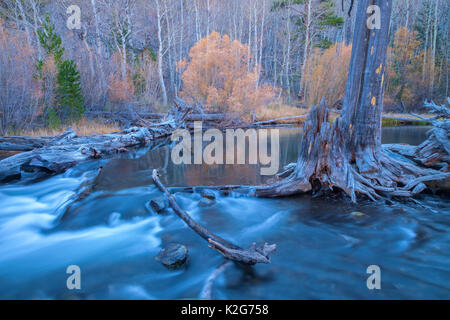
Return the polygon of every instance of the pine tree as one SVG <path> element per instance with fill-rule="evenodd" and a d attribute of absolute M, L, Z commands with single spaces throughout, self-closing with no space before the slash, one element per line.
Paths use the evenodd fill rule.
<path fill-rule="evenodd" d="M 46 52 L 47 55 L 53 55 L 56 63 L 58 64 L 60 63 L 65 50 L 62 46 L 62 41 L 55 31 L 55 25 L 51 24 L 49 16 L 47 16 L 42 29 L 38 29 L 37 31 L 40 43 Z"/>
<path fill-rule="evenodd" d="M 72 120 L 79 121 L 81 118 L 85 110 L 83 106 L 84 102 L 84 98 L 81 90 L 80 75 L 73 60 L 65 60 L 58 66 L 57 85 L 56 94 L 57 100 L 63 114 L 63 117 Z"/>
<path fill-rule="evenodd" d="M 61 122 L 72 121 L 79 121 L 85 110 L 83 106 L 84 102 L 81 86 L 80 75 L 74 60 L 63 60 L 64 49 L 61 38 L 55 31 L 55 25 L 51 24 L 49 16 L 47 16 L 42 28 L 37 31 L 40 43 L 46 53 L 47 57 L 52 56 L 56 65 L 56 88 L 55 92 L 56 100 L 56 109 L 52 107 L 48 107 L 48 122 L 50 127 L 59 127 Z M 37 66 L 39 76 L 42 80 L 42 68 L 45 62 L 40 59 Z"/>
<path fill-rule="evenodd" d="M 308 16 L 308 12 L 306 9 L 294 11 L 295 23 L 297 27 L 297 35 L 305 33 L 308 24 L 309 28 L 313 28 L 319 31 L 325 30 L 329 27 L 335 27 L 339 28 L 343 26 L 344 22 L 343 18 L 335 14 L 334 6 L 335 7 L 334 2 L 329 0 L 322 0 L 315 2 L 311 0 L 306 1 L 304 0 L 282 0 L 276 1 L 272 4 L 272 9 L 273 11 L 286 8 L 289 6 L 300 5 L 312 5 L 310 18 Z M 316 32 L 316 37 L 310 40 L 313 46 L 326 49 L 332 46 L 334 44 L 330 40 L 323 36 L 322 32 Z"/>

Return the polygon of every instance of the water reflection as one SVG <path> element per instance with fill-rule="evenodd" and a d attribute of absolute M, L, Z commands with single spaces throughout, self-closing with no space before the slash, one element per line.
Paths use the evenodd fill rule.
<path fill-rule="evenodd" d="M 223 261 L 222 257 L 212 250 L 174 214 L 156 215 L 148 206 L 148 201 L 162 195 L 151 182 L 152 168 L 163 170 L 165 183 L 174 186 L 220 184 L 257 184 L 263 181 L 257 166 L 175 166 L 170 160 L 170 146 L 164 146 L 152 151 L 140 150 L 134 154 L 122 155 L 117 159 L 94 162 L 75 167 L 64 174 L 30 185 L 13 184 L 0 187 L 0 299 L 170 299 L 197 298 L 206 279 Z M 279 247 L 270 264 L 257 266 L 250 271 L 235 267 L 228 269 L 213 286 L 213 297 L 219 299 L 370 299 L 450 298 L 450 233 L 450 201 L 425 194 L 418 204 L 408 204 L 361 201 L 356 205 L 341 199 L 313 198 L 308 195 L 283 199 L 259 199 L 244 197 L 224 197 L 217 193 L 215 202 L 209 207 L 199 207 L 200 195 L 177 193 L 177 200 L 197 221 L 224 238 L 244 246 L 250 246 L 253 241 L 276 243 Z M 187 267 L 177 271 L 169 271 L 154 259 L 160 249 L 172 241 L 188 245 L 190 257 Z M 300 130 L 284 130 L 280 136 L 281 165 L 296 161 L 300 136 Z M 99 165 L 104 167 L 95 184 L 93 193 L 71 207 L 64 219 L 59 219 L 81 184 L 96 172 Z M 80 265 L 82 272 L 82 290 L 77 293 L 66 289 L 66 267 L 71 264 Z M 372 264 L 380 265 L 382 274 L 382 291 L 369 291 L 366 286 L 366 267 Z M 390 136 L 388 131 L 383 139 L 396 139 L 401 136 Z M 351 215 L 355 211 L 363 212 L 365 216 Z M 419 144 L 425 135 L 414 140 Z"/>
<path fill-rule="evenodd" d="M 249 164 L 248 149 L 248 145 L 245 151 L 239 150 L 239 152 L 245 152 L 246 164 L 222 165 L 193 164 L 189 165 L 179 164 L 174 164 L 171 159 L 171 149 L 168 145 L 148 152 L 144 156 L 134 159 L 114 159 L 108 162 L 103 169 L 95 189 L 112 190 L 117 190 L 133 186 L 142 186 L 151 184 L 151 169 L 156 168 L 162 172 L 162 179 L 164 183 L 170 186 L 189 186 L 228 185 L 232 184 L 249 185 L 261 184 L 266 182 L 273 177 L 269 176 L 263 176 L 260 174 L 261 164 L 253 165 Z M 300 130 L 296 129 L 283 129 L 280 133 L 280 170 L 287 164 L 295 162 L 298 155 L 300 136 Z M 238 158 L 238 153 L 236 153 L 234 158 Z M 228 156 L 224 152 L 224 159 Z M 269 144 L 268 150 L 272 150 Z"/>
<path fill-rule="evenodd" d="M 148 152 L 139 158 L 131 159 L 113 159 L 104 167 L 95 189 L 112 190 L 118 190 L 129 187 L 148 185 L 152 183 L 151 176 L 151 170 L 156 168 L 162 171 L 162 180 L 166 185 L 175 187 L 190 186 L 239 185 L 257 185 L 266 183 L 274 177 L 260 175 L 261 164 L 253 165 L 249 164 L 248 145 L 245 150 L 239 149 L 235 156 L 235 160 L 240 152 L 245 152 L 246 164 L 234 165 L 209 165 L 205 164 L 177 165 L 171 161 L 171 146 L 165 146 Z M 298 156 L 302 130 L 295 127 L 295 129 L 280 129 L 280 152 L 279 165 L 280 171 L 286 165 L 297 161 Z M 407 127 L 383 128 L 382 143 L 405 143 L 417 145 L 425 140 L 428 127 Z M 224 163 L 226 156 L 224 152 Z M 269 145 L 268 150 L 272 150 Z"/>
<path fill-rule="evenodd" d="M 432 128 L 427 126 L 402 126 L 400 127 L 387 127 L 383 128 L 382 135 L 382 141 L 384 144 L 401 143 L 413 145 L 418 145 L 422 143 L 422 142 L 426 140 L 426 133 Z"/>

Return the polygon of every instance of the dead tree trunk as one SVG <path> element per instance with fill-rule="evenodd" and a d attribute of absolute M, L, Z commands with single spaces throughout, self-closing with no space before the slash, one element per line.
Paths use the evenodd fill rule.
<path fill-rule="evenodd" d="M 299 157 L 295 167 L 287 178 L 271 185 L 253 188 L 256 196 L 269 197 L 286 196 L 298 193 L 337 188 L 344 191 L 355 203 L 357 194 L 375 199 L 385 194 L 409 197 L 426 189 L 424 181 L 448 179 L 449 174 L 429 169 L 422 169 L 410 163 L 391 158 L 381 149 L 381 119 L 384 89 L 385 85 L 384 81 L 386 66 L 386 53 L 389 40 L 389 29 L 392 4 L 392 0 L 360 0 L 358 4 L 352 54 L 342 114 L 333 124 L 330 123 L 329 112 L 324 99 L 318 107 L 313 107 L 304 126 L 304 134 L 301 144 Z M 381 29 L 369 29 L 367 23 L 369 5 L 378 5 L 381 13 Z"/>

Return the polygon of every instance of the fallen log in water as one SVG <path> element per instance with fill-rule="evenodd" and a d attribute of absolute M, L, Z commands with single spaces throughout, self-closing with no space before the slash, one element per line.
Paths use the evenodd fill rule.
<path fill-rule="evenodd" d="M 262 263 L 266 264 L 270 263 L 270 259 L 269 255 L 276 250 L 276 245 L 269 245 L 266 243 L 258 248 L 254 242 L 250 249 L 243 249 L 238 246 L 231 243 L 212 233 L 192 219 L 189 214 L 180 207 L 175 198 L 170 192 L 162 183 L 159 178 L 157 170 L 153 170 L 152 177 L 155 184 L 162 193 L 168 198 L 170 206 L 174 211 L 189 227 L 203 238 L 209 242 L 209 246 L 217 251 L 227 259 L 246 265 L 253 265 L 258 263 Z"/>
<path fill-rule="evenodd" d="M 12 136 L 10 137 L 0 137 L 0 150 L 5 151 L 30 151 L 36 148 L 42 147 L 48 143 L 50 139 L 48 138 L 42 138 L 20 137 L 16 137 Z"/>
<path fill-rule="evenodd" d="M 68 169 L 83 161 L 101 158 L 107 155 L 127 151 L 127 147 L 142 146 L 161 138 L 169 136 L 174 130 L 185 126 L 184 122 L 187 115 L 192 111 L 191 107 L 186 105 L 180 101 L 177 101 L 164 122 L 157 124 L 152 124 L 151 127 L 133 127 L 121 132 L 87 137 L 78 137 L 76 133 L 71 129 L 59 136 L 54 138 L 39 140 L 27 140 L 26 138 L 15 140 L 18 142 L 28 141 L 30 148 L 34 145 L 30 142 L 33 141 L 36 147 L 32 150 L 9 157 L 0 161 L 0 183 L 4 183 L 23 178 L 28 173 L 33 173 L 39 177 L 55 175 L 64 172 Z"/>
<path fill-rule="evenodd" d="M 390 151 L 401 155 L 423 166 L 430 167 L 436 167 L 445 172 L 450 171 L 449 165 L 450 161 L 450 113 L 445 105 L 439 106 L 431 102 L 424 105 L 430 109 L 430 113 L 435 114 L 435 116 L 431 118 L 423 118 L 422 116 L 416 115 L 419 119 L 432 120 L 433 128 L 428 133 L 428 139 L 418 146 L 396 145 L 389 145 L 384 147 Z"/>
<path fill-rule="evenodd" d="M 302 122 L 307 119 L 307 115 L 301 115 L 299 116 L 294 116 L 284 117 L 268 120 L 255 122 L 250 125 L 253 126 L 258 126 L 272 124 L 278 124 L 281 122 L 283 123 L 288 120 L 297 120 L 296 123 L 298 123 Z M 298 121 L 301 120 L 303 121 Z"/>
<path fill-rule="evenodd" d="M 431 124 L 434 119 L 432 118 L 413 118 L 397 116 L 383 115 L 382 114 L 382 119 L 385 120 L 392 120 L 401 122 L 406 123 L 413 123 L 411 124 L 418 123 L 423 123 L 425 122 Z"/>
<path fill-rule="evenodd" d="M 438 165 L 442 167 L 441 171 L 450 171 L 449 162 L 450 164 L 450 115 L 449 108 L 444 105 L 439 106 L 432 102 L 426 102 L 424 105 L 430 109 L 430 113 L 435 114 L 436 121 L 433 121 L 433 128 L 428 133 L 428 138 L 425 142 L 418 146 L 414 154 L 415 159 L 425 166 L 430 167 Z M 448 105 L 450 105 L 450 98 L 448 98 Z M 437 119 L 442 119 L 442 121 L 438 121 Z"/>
<path fill-rule="evenodd" d="M 163 121 L 167 115 L 159 113 L 136 113 L 137 118 L 130 117 L 130 114 L 125 112 L 112 113 L 110 112 L 90 112 L 85 115 L 91 118 L 99 118 L 124 124 L 131 125 L 141 125 L 143 122 L 150 123 L 145 121 L 151 120 Z M 201 121 L 207 123 L 219 123 L 227 119 L 227 115 L 224 113 L 196 113 L 194 114 L 188 114 L 185 119 L 187 123 L 188 122 Z"/>

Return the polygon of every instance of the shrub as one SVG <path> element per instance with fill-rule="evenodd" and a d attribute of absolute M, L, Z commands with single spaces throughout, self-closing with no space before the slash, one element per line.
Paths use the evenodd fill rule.
<path fill-rule="evenodd" d="M 227 35 L 221 36 L 214 30 L 210 35 L 199 40 L 191 49 L 189 55 L 190 61 L 185 60 L 178 62 L 178 69 L 182 74 L 183 88 L 180 94 L 187 102 L 199 104 L 228 111 L 237 111 L 247 114 L 253 109 L 262 105 L 274 104 L 278 103 L 277 99 L 278 89 L 268 85 L 258 83 L 258 68 L 251 69 L 248 64 L 250 58 L 247 45 L 243 44 L 236 40 L 232 42 Z"/>
<path fill-rule="evenodd" d="M 337 44 L 325 50 L 315 49 L 311 55 L 307 64 L 308 67 L 305 73 L 305 94 L 306 102 L 308 106 L 314 105 L 320 103 L 321 98 L 324 97 L 328 103 L 332 105 L 339 100 L 344 98 L 352 47 L 341 44 Z"/>

